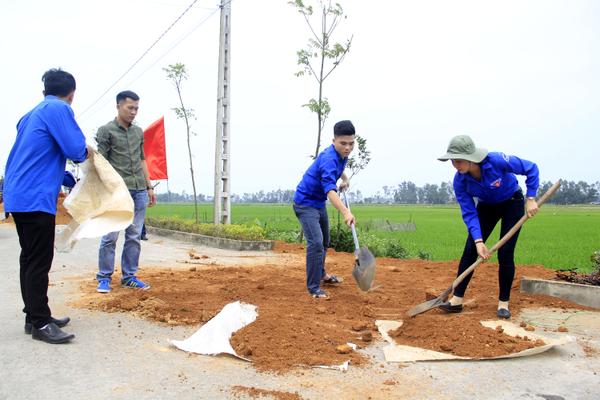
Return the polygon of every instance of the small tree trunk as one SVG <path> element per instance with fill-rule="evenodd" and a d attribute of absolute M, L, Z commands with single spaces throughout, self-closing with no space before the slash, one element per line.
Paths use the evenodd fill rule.
<path fill-rule="evenodd" d="M 195 222 L 197 225 L 199 221 L 198 217 L 197 195 L 194 176 L 193 163 L 191 148 L 190 137 L 190 127 L 189 123 L 188 114 L 183 102 L 181 95 L 180 87 L 178 83 L 176 83 L 176 87 L 183 112 L 186 125 L 187 139 L 187 143 L 189 159 L 191 176 L 193 190 L 194 202 L 194 212 Z"/>
<path fill-rule="evenodd" d="M 327 36 L 326 13 L 324 8 L 322 16 L 322 28 L 321 26 L 322 36 L 321 61 L 320 65 L 319 78 L 318 80 L 319 84 L 318 107 L 317 115 L 318 117 L 318 129 L 317 144 L 314 158 L 316 159 L 319 153 L 320 148 L 320 144 L 323 126 L 323 111 L 322 106 L 323 88 L 325 61 L 325 49 L 327 46 Z"/>
<path fill-rule="evenodd" d="M 193 166 L 190 139 L 189 125 L 187 131 L 187 141 L 188 149 L 190 164 L 190 169 L 193 189 L 194 201 L 194 214 L 196 225 L 199 221 L 198 217 L 197 196 L 195 183 Z M 187 123 L 187 117 L 186 119 L 186 125 Z"/>

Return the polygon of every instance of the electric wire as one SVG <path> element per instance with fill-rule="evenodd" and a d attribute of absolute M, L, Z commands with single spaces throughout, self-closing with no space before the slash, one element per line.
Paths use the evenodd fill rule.
<path fill-rule="evenodd" d="M 181 19 L 199 0 L 194 0 L 175 20 L 154 42 L 150 47 L 146 49 L 138 59 L 111 85 L 89 106 L 80 113 L 78 117 L 80 118 L 85 114 L 93 107 L 129 73 L 159 42 Z"/>

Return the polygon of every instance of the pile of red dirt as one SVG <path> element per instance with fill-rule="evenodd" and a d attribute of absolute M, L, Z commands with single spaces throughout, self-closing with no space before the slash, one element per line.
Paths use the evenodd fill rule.
<path fill-rule="evenodd" d="M 428 321 L 422 322 L 424 318 L 417 317 L 419 320 L 405 320 L 403 326 L 388 333 L 397 343 L 461 356 L 477 358 L 487 358 L 511 354 L 546 344 L 542 341 L 519 336 L 513 337 L 505 334 L 499 324 L 495 329 L 483 327 L 476 318 L 460 318 L 455 316 L 451 319 L 446 315 L 437 312 L 427 317 Z M 432 325 L 438 328 L 431 329 Z"/>
<path fill-rule="evenodd" d="M 277 263 L 276 256 L 272 264 L 229 266 L 204 264 L 191 267 L 158 268 L 142 266 L 139 277 L 153 286 L 150 291 L 134 291 L 117 287 L 107 295 L 95 293 L 95 283 L 92 279 L 82 284 L 84 295 L 75 305 L 112 312 L 125 311 L 171 325 L 196 325 L 208 321 L 228 303 L 238 300 L 258 306 L 258 319 L 234 334 L 230 342 L 239 354 L 251 359 L 257 369 L 283 373 L 297 366 L 338 365 L 350 359 L 352 365 L 368 365 L 368 357 L 353 351 L 347 353 L 341 346 L 350 341 L 364 348 L 379 336 L 374 323 L 376 319 L 404 320 L 404 324 L 393 336 L 398 343 L 477 358 L 511 353 L 540 344 L 526 339 L 516 339 L 480 325 L 479 320 L 496 319 L 498 286 L 497 279 L 497 265 L 485 264 L 479 266 L 466 294 L 467 301 L 463 313 L 447 315 L 435 309 L 410 319 L 406 314 L 408 309 L 426 300 L 425 293 L 440 293 L 449 286 L 455 277 L 456 263 L 377 258 L 376 286 L 380 287 L 368 293 L 360 292 L 351 275 L 354 259 L 352 254 L 329 251 L 327 258 L 327 271 L 345 279 L 340 285 L 325 287 L 331 299 L 313 299 L 308 295 L 305 285 L 305 246 L 277 243 L 275 252 L 285 253 L 286 262 Z M 519 279 L 524 275 L 548 279 L 555 273 L 540 266 L 518 266 L 510 306 L 514 317 L 525 307 L 584 308 L 577 305 L 549 297 L 524 295 L 518 291 Z"/>
<path fill-rule="evenodd" d="M 57 204 L 56 223 L 58 225 L 67 225 L 72 219 L 71 215 L 67 211 L 63 206 L 63 202 L 66 196 L 65 194 L 61 192 L 57 200 Z M 14 223 L 12 216 L 10 216 L 0 223 Z M 0 213 L 4 213 L 4 203 L 0 203 Z"/>

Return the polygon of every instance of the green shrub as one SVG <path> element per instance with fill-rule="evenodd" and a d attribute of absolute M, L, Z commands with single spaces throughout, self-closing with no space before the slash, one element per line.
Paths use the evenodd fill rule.
<path fill-rule="evenodd" d="M 266 222 L 262 222 L 256 218 L 252 221 L 254 225 L 262 227 L 264 231 L 266 238 L 270 240 L 277 240 L 286 242 L 290 243 L 294 242 L 298 242 L 300 237 L 300 231 L 297 229 L 290 229 L 280 228 L 275 224 Z"/>
<path fill-rule="evenodd" d="M 329 247 L 333 248 L 337 251 L 344 252 L 354 252 L 355 248 L 351 231 L 345 226 L 340 226 L 339 229 L 336 227 L 330 229 L 330 243 Z"/>
<path fill-rule="evenodd" d="M 361 229 L 359 236 L 359 242 L 361 247 L 366 246 L 374 256 L 379 257 L 401 258 L 402 259 L 409 258 L 409 251 L 396 240 L 381 238 L 372 234 L 367 233 Z M 353 253 L 355 249 L 351 230 L 343 226 L 339 229 L 336 227 L 330 230 L 330 247 L 338 251 Z"/>
<path fill-rule="evenodd" d="M 366 246 L 371 252 L 374 256 L 379 257 L 383 257 L 387 256 L 388 240 L 383 238 L 378 237 L 374 235 L 368 234 L 361 234 L 359 240 L 360 238 L 360 243 L 361 247 Z"/>
<path fill-rule="evenodd" d="M 600 274 L 600 250 L 597 250 L 592 254 L 591 259 L 593 269 L 592 273 L 596 274 Z"/>
<path fill-rule="evenodd" d="M 388 241 L 386 251 L 386 256 L 389 257 L 393 258 L 404 259 L 409 258 L 409 254 L 407 249 L 402 246 L 398 241 L 390 240 L 388 238 Z"/>
<path fill-rule="evenodd" d="M 432 258 L 432 254 L 424 250 L 420 249 L 418 252 L 418 258 L 422 260 L 431 260 Z"/>
<path fill-rule="evenodd" d="M 264 240 L 266 236 L 263 228 L 256 225 L 218 225 L 203 223 L 197 224 L 193 221 L 189 220 L 184 220 L 177 217 L 173 218 L 163 217 L 148 217 L 146 223 L 150 226 L 166 229 L 200 234 L 210 236 L 241 240 Z"/>
<path fill-rule="evenodd" d="M 297 230 L 287 230 L 267 229 L 265 232 L 265 237 L 270 240 L 277 240 L 287 242 L 289 243 L 298 242 L 300 237 L 300 232 Z"/>

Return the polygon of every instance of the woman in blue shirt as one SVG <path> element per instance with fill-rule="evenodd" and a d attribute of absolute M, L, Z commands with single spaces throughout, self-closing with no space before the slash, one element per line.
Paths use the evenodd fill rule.
<path fill-rule="evenodd" d="M 501 237 L 511 229 L 526 212 L 531 218 L 539 209 L 535 198 L 539 184 L 539 172 L 536 164 L 526 160 L 496 152 L 491 152 L 477 147 L 469 136 L 461 135 L 452 138 L 445 154 L 438 159 L 442 161 L 450 160 L 457 171 L 453 183 L 456 199 L 460 206 L 463 219 L 468 229 L 468 236 L 458 269 L 457 277 L 477 260 L 478 256 L 486 260 L 491 256 L 485 242 L 498 222 L 501 221 Z M 519 231 L 498 250 L 499 276 L 499 299 L 497 315 L 500 318 L 510 318 L 509 306 L 510 292 L 515 272 L 514 253 Z M 453 297 L 438 307 L 446 312 L 457 313 L 462 311 L 464 293 L 473 274 L 469 274 L 454 290 Z M 526 202 L 515 175 L 526 175 Z"/>

